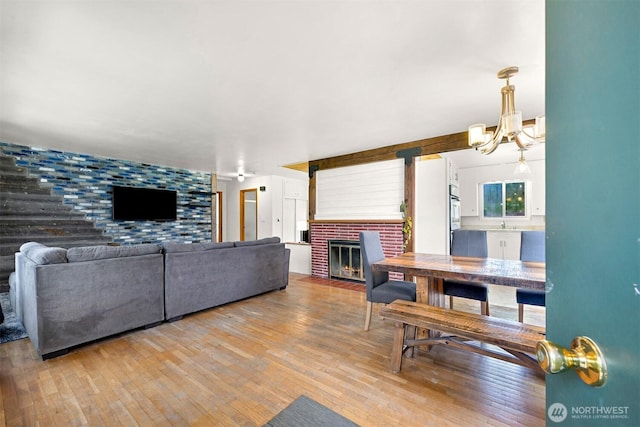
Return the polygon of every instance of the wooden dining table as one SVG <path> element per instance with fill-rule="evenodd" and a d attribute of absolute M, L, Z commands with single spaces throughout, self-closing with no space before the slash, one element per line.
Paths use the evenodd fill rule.
<path fill-rule="evenodd" d="M 441 307 L 445 307 L 445 297 L 443 291 L 443 279 L 463 280 L 503 286 L 516 287 L 537 290 L 545 290 L 545 263 L 491 258 L 481 258 L 408 252 L 373 263 L 371 268 L 375 271 L 385 271 L 402 273 L 406 276 L 414 276 L 416 284 L 416 302 Z M 417 338 L 434 337 L 441 335 L 438 331 L 431 331 L 419 328 L 416 332 Z M 420 346 L 422 350 L 429 351 L 430 346 Z M 414 351 L 410 351 L 407 355 L 412 355 Z"/>
<path fill-rule="evenodd" d="M 385 271 L 402 273 L 406 276 L 414 276 L 416 283 L 416 301 L 444 307 L 443 279 L 463 280 L 488 284 L 523 288 L 537 290 L 545 290 L 545 263 L 537 262 L 525 262 L 517 260 L 508 260 L 492 258 L 478 258 L 408 252 L 373 263 L 372 267 L 373 271 Z"/>

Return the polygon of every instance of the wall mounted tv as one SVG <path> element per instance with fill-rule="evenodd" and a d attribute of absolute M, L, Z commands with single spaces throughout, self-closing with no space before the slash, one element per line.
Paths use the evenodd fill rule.
<path fill-rule="evenodd" d="M 173 221 L 177 219 L 177 192 L 169 190 L 144 188 L 139 187 L 119 186 L 114 185 L 112 188 L 112 216 L 113 220 L 123 220 L 127 221 L 134 220 Z"/>

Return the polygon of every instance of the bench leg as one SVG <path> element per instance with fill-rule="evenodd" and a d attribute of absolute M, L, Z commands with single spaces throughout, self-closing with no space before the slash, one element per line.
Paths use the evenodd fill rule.
<path fill-rule="evenodd" d="M 405 325 L 405 340 L 412 340 L 416 338 L 417 328 L 416 326 L 409 325 Z M 411 358 L 413 358 L 414 354 L 415 346 L 410 346 L 405 349 L 406 357 Z"/>
<path fill-rule="evenodd" d="M 524 313 L 524 305 L 522 304 L 518 304 L 518 321 L 522 323 L 523 323 Z"/>
<path fill-rule="evenodd" d="M 489 311 L 489 305 L 488 301 L 484 301 L 486 302 L 481 302 L 481 314 L 487 316 L 491 315 L 490 314 Z"/>
<path fill-rule="evenodd" d="M 405 327 L 404 323 L 400 322 L 396 322 L 394 326 L 393 342 L 392 346 L 391 359 L 391 371 L 394 373 L 399 373 L 401 368 L 402 359 L 404 343 L 405 331 Z"/>

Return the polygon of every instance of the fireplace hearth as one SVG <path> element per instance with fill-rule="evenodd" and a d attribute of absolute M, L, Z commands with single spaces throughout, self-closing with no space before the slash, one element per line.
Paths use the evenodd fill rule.
<path fill-rule="evenodd" d="M 365 282 L 362 257 L 359 241 L 341 240 L 328 240 L 329 277 L 339 279 Z"/>
<path fill-rule="evenodd" d="M 393 257 L 402 253 L 403 237 L 401 220 L 382 220 L 378 221 L 368 220 L 314 220 L 309 223 L 310 238 L 312 250 L 311 255 L 311 261 L 312 275 L 325 278 L 331 278 L 329 254 L 329 242 L 333 240 L 338 241 L 348 241 L 354 246 L 359 246 L 359 231 L 379 231 L 385 257 Z M 402 281 L 403 276 L 399 273 L 390 273 L 388 277 Z M 356 283 L 364 284 L 364 274 L 362 281 L 356 279 Z M 355 281 L 352 277 L 343 280 Z"/>

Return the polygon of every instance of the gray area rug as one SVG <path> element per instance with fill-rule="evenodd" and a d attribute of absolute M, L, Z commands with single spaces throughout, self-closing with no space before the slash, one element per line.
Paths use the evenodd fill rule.
<path fill-rule="evenodd" d="M 304 395 L 302 395 L 284 409 L 271 420 L 263 426 L 272 427 L 322 427 L 326 426 L 337 427 L 357 427 L 358 425 L 337 413 Z"/>
<path fill-rule="evenodd" d="M 0 344 L 13 341 L 27 337 L 27 335 L 23 325 L 17 317 L 15 312 L 11 306 L 8 293 L 0 293 L 0 302 L 4 316 L 4 322 L 0 326 Z"/>

